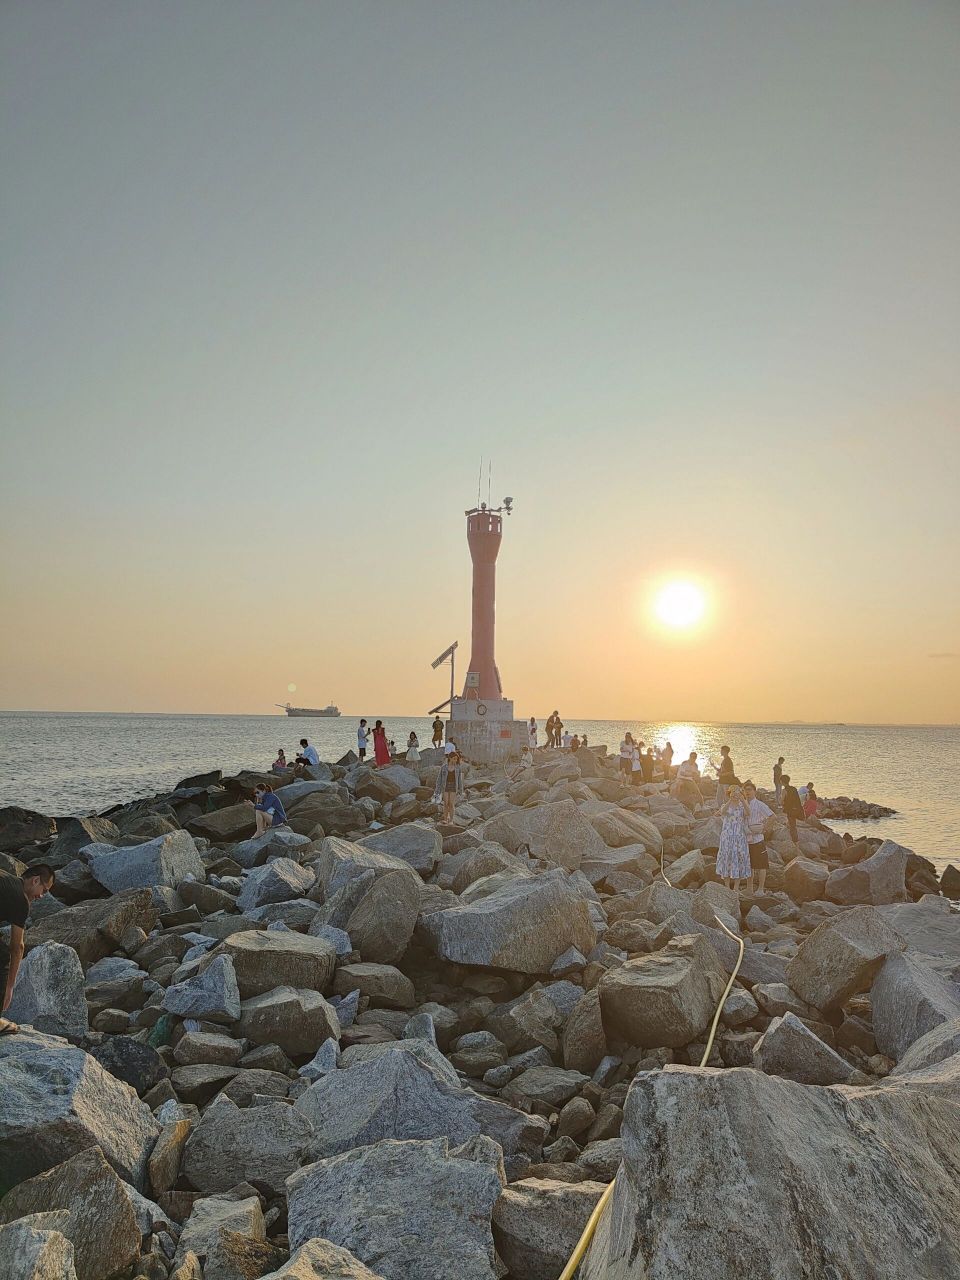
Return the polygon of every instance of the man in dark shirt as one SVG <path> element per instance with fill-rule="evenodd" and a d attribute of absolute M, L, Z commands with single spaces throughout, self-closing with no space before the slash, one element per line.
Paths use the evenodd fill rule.
<path fill-rule="evenodd" d="M 779 805 L 781 802 L 781 798 L 783 782 L 783 771 L 784 757 L 780 756 L 773 768 L 773 779 L 777 802 Z"/>
<path fill-rule="evenodd" d="M 804 818 L 803 805 L 799 795 L 798 789 L 790 784 L 790 775 L 782 774 L 782 808 L 787 820 L 791 838 L 795 845 L 798 841 L 796 823 Z"/>
<path fill-rule="evenodd" d="M 46 864 L 35 864 L 24 871 L 20 878 L 0 871 L 0 926 L 10 924 L 10 947 L 0 938 L 0 992 L 3 998 L 0 1013 L 5 1012 L 11 1003 L 15 984 L 24 949 L 24 931 L 31 903 L 51 890 L 55 880 L 54 871 Z M 18 1025 L 0 1016 L 0 1035 L 11 1034 L 18 1030 Z"/>

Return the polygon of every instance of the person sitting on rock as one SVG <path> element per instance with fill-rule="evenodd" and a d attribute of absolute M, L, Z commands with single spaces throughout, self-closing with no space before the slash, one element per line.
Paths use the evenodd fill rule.
<path fill-rule="evenodd" d="M 279 746 L 277 758 L 271 767 L 273 772 L 285 772 L 288 767 L 285 755 L 284 749 Z"/>
<path fill-rule="evenodd" d="M 48 864 L 38 863 L 26 868 L 19 877 L 0 871 L 0 925 L 10 924 L 10 936 L 9 947 L 0 937 L 0 996 L 2 1000 L 0 1014 L 5 1013 L 12 1001 L 17 977 L 24 950 L 24 931 L 31 904 L 53 889 L 55 882 L 55 873 Z M 0 1015 L 0 1035 L 15 1034 L 19 1029 L 17 1024 Z"/>
<path fill-rule="evenodd" d="M 306 769 L 318 767 L 319 761 L 318 753 L 314 747 L 308 743 L 308 739 L 304 738 L 300 740 L 301 751 L 295 758 L 295 773 L 300 777 L 306 776 Z"/>
<path fill-rule="evenodd" d="M 287 818 L 282 802 L 267 784 L 258 784 L 254 791 L 253 805 L 255 810 L 256 828 L 256 835 L 260 836 L 270 829 L 286 824 Z"/>
<path fill-rule="evenodd" d="M 581 743 L 578 735 L 575 732 L 570 741 L 569 746 L 569 750 L 574 753 L 578 751 L 580 748 Z"/>
<path fill-rule="evenodd" d="M 818 813 L 819 805 L 819 800 L 817 796 L 812 782 L 808 782 L 806 789 L 806 796 L 803 802 L 803 812 L 805 818 L 816 818 Z"/>
<path fill-rule="evenodd" d="M 693 812 L 700 806 L 701 798 L 699 787 L 700 771 L 697 762 L 697 753 L 693 750 L 686 761 L 682 762 L 677 771 L 677 778 L 672 792 L 679 801 Z"/>

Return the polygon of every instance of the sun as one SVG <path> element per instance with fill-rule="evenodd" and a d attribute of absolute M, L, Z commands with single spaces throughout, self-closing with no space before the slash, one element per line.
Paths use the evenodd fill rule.
<path fill-rule="evenodd" d="M 297 687 L 295 683 L 288 683 L 288 692 L 292 693 L 296 691 Z"/>
<path fill-rule="evenodd" d="M 690 629 L 702 619 L 706 609 L 706 597 L 704 591 L 694 582 L 684 579 L 677 579 L 668 582 L 660 588 L 654 599 L 654 611 L 660 622 L 671 629 L 680 630 Z"/>

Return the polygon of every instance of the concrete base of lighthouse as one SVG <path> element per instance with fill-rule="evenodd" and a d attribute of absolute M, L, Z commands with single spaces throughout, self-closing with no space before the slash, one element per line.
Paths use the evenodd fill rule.
<path fill-rule="evenodd" d="M 513 701 L 507 699 L 484 701 L 472 698 L 455 697 L 452 701 L 446 736 L 448 741 L 452 740 L 467 760 L 477 764 L 494 764 L 517 759 L 528 740 L 527 722 L 514 719 Z"/>

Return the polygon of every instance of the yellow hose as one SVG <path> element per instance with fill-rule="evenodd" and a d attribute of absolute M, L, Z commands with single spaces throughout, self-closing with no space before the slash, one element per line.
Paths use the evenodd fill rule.
<path fill-rule="evenodd" d="M 593 1210 L 578 1241 L 558 1280 L 573 1280 L 597 1229 L 599 1222 L 612 1195 L 615 1185 L 615 1179 L 608 1184 Z M 744 954 L 744 941 L 730 930 L 714 912 L 714 918 L 718 926 L 739 945 L 739 954 L 714 1015 L 703 1055 L 699 1064 L 701 1068 L 707 1065 L 713 1045 L 723 1006 L 735 982 Z M 663 857 L 663 839 L 660 835 L 660 875 L 669 887 L 673 887 L 664 870 Z"/>

